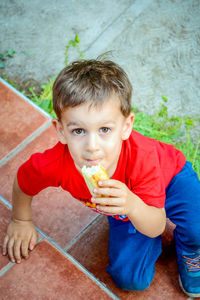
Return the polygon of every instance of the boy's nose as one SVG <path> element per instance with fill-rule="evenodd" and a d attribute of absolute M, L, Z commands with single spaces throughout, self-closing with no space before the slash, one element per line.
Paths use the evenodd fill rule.
<path fill-rule="evenodd" d="M 89 136 L 88 134 L 87 143 L 86 150 L 90 152 L 94 152 L 98 150 L 99 149 L 98 144 L 98 136 L 95 134 L 90 134 Z"/>

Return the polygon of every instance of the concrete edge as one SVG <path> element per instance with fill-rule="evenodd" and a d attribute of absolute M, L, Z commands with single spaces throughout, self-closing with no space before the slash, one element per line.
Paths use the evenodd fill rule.
<path fill-rule="evenodd" d="M 48 113 L 38 106 L 27 97 L 15 88 L 1 77 L 0 78 L 0 82 L 1 82 L 15 93 L 25 100 L 27 102 L 33 107 L 37 110 L 43 115 L 49 119 L 52 120 L 52 116 Z"/>

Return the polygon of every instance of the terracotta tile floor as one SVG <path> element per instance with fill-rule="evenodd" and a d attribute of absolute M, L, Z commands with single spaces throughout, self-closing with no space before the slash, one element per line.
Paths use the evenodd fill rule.
<path fill-rule="evenodd" d="M 19 264 L 10 263 L 7 257 L 0 256 L 0 299 L 84 299 L 170 299 L 189 299 L 181 291 L 178 282 L 178 276 L 175 250 L 172 238 L 173 224 L 168 223 L 163 239 L 163 252 L 156 265 L 156 272 L 152 284 L 146 291 L 138 292 L 128 292 L 122 291 L 116 287 L 105 269 L 109 262 L 108 255 L 108 225 L 107 218 L 94 213 L 60 189 L 48 188 L 36 196 L 33 200 L 33 218 L 40 234 L 39 242 L 28 259 Z M 57 139 L 54 129 L 50 124 L 50 118 L 30 104 L 23 96 L 16 92 L 3 80 L 0 84 L 0 99 L 2 108 L 0 118 L 0 184 L 1 188 L 0 207 L 0 251 L 2 247 L 2 242 L 11 213 L 11 198 L 13 178 L 19 166 L 35 152 L 40 152 L 56 143 Z"/>
<path fill-rule="evenodd" d="M 41 114 L 38 110 L 32 107 L 30 111 L 30 105 L 16 93 L 12 89 L 8 89 L 0 80 L 0 97 L 1 101 L 0 128 L 0 160 L 7 155 L 16 147 L 48 120 L 46 116 Z"/>

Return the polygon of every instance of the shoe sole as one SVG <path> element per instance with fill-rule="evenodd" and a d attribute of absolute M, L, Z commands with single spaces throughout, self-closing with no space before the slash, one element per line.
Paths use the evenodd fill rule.
<path fill-rule="evenodd" d="M 197 298 L 200 297 L 200 293 L 196 294 L 198 293 L 193 294 L 195 293 L 190 293 L 186 291 L 185 290 L 182 284 L 181 279 L 179 274 L 179 283 L 182 290 L 185 294 L 193 298 Z"/>

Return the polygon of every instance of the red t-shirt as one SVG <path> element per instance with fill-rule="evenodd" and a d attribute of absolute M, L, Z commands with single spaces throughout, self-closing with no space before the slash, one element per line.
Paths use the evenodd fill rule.
<path fill-rule="evenodd" d="M 128 140 L 123 141 L 122 148 L 119 159 L 118 164 L 112 179 L 118 180 L 126 184 L 130 190 L 141 198 L 146 204 L 160 208 L 164 207 L 165 199 L 165 189 L 173 177 L 181 171 L 186 161 L 184 154 L 172 146 L 144 136 L 133 130 Z M 71 193 L 73 197 L 87 204 L 91 200 L 91 195 L 82 176 L 76 168 L 68 149 L 68 145 L 64 145 L 59 142 L 52 148 L 47 150 L 43 153 L 38 153 L 34 154 L 19 168 L 17 177 L 19 185 L 22 191 L 28 195 L 33 196 L 47 187 L 52 186 L 56 187 L 60 186 L 65 190 Z M 116 219 L 128 220 L 127 216 L 115 216 Z"/>

